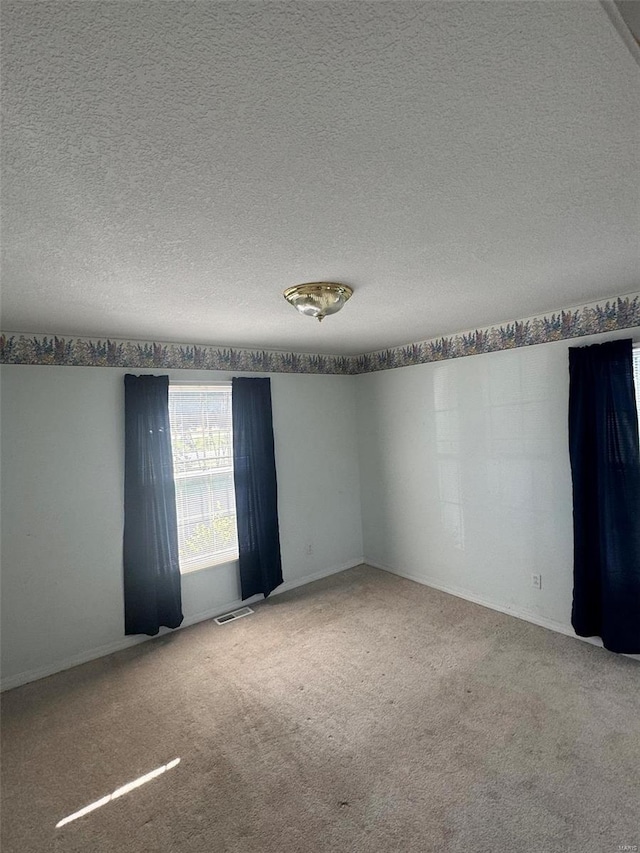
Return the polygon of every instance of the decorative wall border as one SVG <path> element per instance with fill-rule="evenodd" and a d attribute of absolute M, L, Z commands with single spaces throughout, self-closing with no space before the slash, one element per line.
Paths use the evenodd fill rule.
<path fill-rule="evenodd" d="M 60 337 L 6 332 L 0 334 L 0 364 L 49 365 L 105 367 L 222 370 L 226 371 L 354 375 L 581 337 L 640 326 L 640 293 L 634 293 L 601 303 L 594 303 L 540 317 L 533 317 L 420 342 L 353 356 L 342 356 L 138 341 Z"/>
<path fill-rule="evenodd" d="M 353 372 L 359 374 L 480 354 L 540 344 L 640 326 L 640 292 L 613 298 L 603 303 L 592 303 L 577 308 L 562 310 L 549 316 L 532 317 L 507 323 L 503 325 L 487 327 L 398 347 L 376 351 L 355 357 L 356 368 Z"/>
<path fill-rule="evenodd" d="M 14 333 L 1 333 L 0 338 L 0 363 L 9 364 L 81 366 L 99 367 L 150 368 L 290 373 L 349 374 L 353 372 L 353 357 L 220 347 L 183 344 L 104 339 L 72 338 Z"/>

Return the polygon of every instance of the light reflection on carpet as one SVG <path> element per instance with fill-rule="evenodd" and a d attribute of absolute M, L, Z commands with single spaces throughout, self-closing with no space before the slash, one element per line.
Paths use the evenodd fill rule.
<path fill-rule="evenodd" d="M 55 825 L 57 829 L 97 809 L 152 780 L 156 778 L 179 764 L 181 758 L 177 758 L 120 787 L 110 794 L 92 803 L 64 818 Z"/>

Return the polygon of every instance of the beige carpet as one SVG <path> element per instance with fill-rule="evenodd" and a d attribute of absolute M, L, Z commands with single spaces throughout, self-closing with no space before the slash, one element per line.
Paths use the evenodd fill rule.
<path fill-rule="evenodd" d="M 3 700 L 3 853 L 42 851 L 121 853 L 152 851 L 272 853 L 479 851 L 615 853 L 624 845 L 640 845 L 640 667 L 636 662 L 367 567 L 360 567 L 263 602 L 252 616 L 222 627 L 204 623 L 6 693 Z M 178 757 L 181 762 L 145 784 L 56 830 L 59 820 Z"/>

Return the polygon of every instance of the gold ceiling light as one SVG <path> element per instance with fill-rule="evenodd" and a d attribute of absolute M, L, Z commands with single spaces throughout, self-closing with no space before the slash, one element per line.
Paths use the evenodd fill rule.
<path fill-rule="evenodd" d="M 302 314 L 317 318 L 320 322 L 325 316 L 338 312 L 352 295 L 353 291 L 351 287 L 340 283 L 332 282 L 312 282 L 294 286 L 284 290 L 283 297 Z"/>

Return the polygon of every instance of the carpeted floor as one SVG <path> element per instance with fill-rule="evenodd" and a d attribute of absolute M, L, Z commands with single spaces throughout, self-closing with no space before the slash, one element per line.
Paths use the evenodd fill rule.
<path fill-rule="evenodd" d="M 257 605 L 255 614 L 223 627 L 207 622 L 6 693 L 3 698 L 2 789 L 2 853 L 53 851 L 92 853 L 227 853 L 309 853 L 469 851 L 552 853 L 615 853 L 629 844 L 640 850 L 640 670 L 639 663 L 362 565 Z M 178 757 L 181 761 L 153 779 L 58 829 L 56 824 L 70 814 Z"/>

